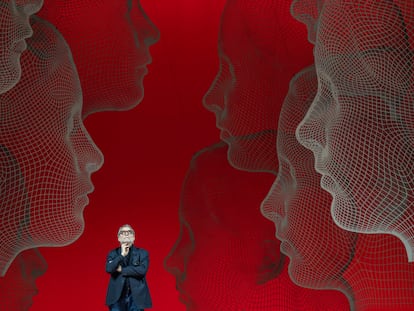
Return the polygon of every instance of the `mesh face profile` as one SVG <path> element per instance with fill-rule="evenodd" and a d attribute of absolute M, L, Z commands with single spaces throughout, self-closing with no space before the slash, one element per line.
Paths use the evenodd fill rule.
<path fill-rule="evenodd" d="M 59 1 L 53 0 L 46 2 L 39 14 L 39 16 L 52 23 L 64 37 L 71 49 L 78 72 L 82 88 L 84 102 L 82 114 L 84 118 L 93 112 L 112 110 L 127 110 L 133 108 L 142 101 L 144 95 L 143 80 L 148 71 L 147 66 L 152 60 L 149 50 L 149 47 L 158 41 L 160 35 L 158 30 L 149 18 L 138 0 L 123 0 L 119 1 L 105 0 L 91 0 Z"/>
<path fill-rule="evenodd" d="M 299 71 L 313 62 L 312 47 L 307 41 L 305 28 L 290 15 L 290 1 L 278 1 L 270 0 L 262 1 L 228 0 L 225 6 L 221 19 L 218 47 L 218 53 L 220 64 L 219 72 L 205 96 L 203 102 L 205 108 L 216 114 L 216 125 L 221 130 L 220 138 L 229 145 L 229 161 L 236 168 L 249 171 L 256 171 L 273 172 L 277 171 L 277 161 L 275 151 L 277 124 L 281 105 L 288 89 L 290 79 Z"/>
<path fill-rule="evenodd" d="M 315 49 L 315 63 L 318 80 L 318 91 L 310 108 L 297 130 L 297 137 L 300 143 L 314 153 L 316 170 L 322 175 L 321 186 L 333 196 L 332 215 L 337 225 L 349 231 L 363 233 L 387 233 L 398 237 L 405 245 L 409 261 L 413 261 L 413 239 L 414 235 L 413 210 L 413 175 L 414 163 L 413 140 L 414 103 L 413 92 L 413 56 L 414 8 L 411 1 L 346 1 L 333 0 L 325 2 L 319 18 Z"/>
<path fill-rule="evenodd" d="M 34 248 L 20 252 L 10 266 L 5 276 L 0 278 L 0 290 L 1 300 L 0 311 L 21 310 L 29 310 L 33 302 L 32 299 L 38 290 L 36 286 L 36 280 L 46 272 L 47 266 L 45 259 L 41 254 L 38 249 Z"/>
<path fill-rule="evenodd" d="M 237 310 L 247 303 L 249 298 L 261 284 L 283 269 L 284 261 L 279 251 L 277 242 L 273 238 L 273 228 L 258 212 L 259 204 L 272 180 L 272 175 L 268 174 L 253 175 L 249 173 L 236 170 L 230 166 L 227 160 L 227 145 L 221 142 L 200 151 L 194 155 L 182 187 L 179 215 L 181 231 L 176 243 L 165 261 L 167 270 L 175 276 L 180 293 L 188 298 L 187 304 L 188 310 Z M 211 264 L 216 268 L 208 272 L 204 269 Z M 255 186 L 250 187 L 249 181 L 254 182 Z"/>
<path fill-rule="evenodd" d="M 275 223 L 277 236 L 281 243 L 281 251 L 289 257 L 289 275 L 296 284 L 307 288 L 339 290 L 347 296 L 352 310 L 410 310 L 414 304 L 414 296 L 412 292 L 412 280 L 414 276 L 414 266 L 408 262 L 403 244 L 395 236 L 383 234 L 359 234 L 343 229 L 336 225 L 331 213 L 332 196 L 320 186 L 321 176 L 314 169 L 315 160 L 311 151 L 300 145 L 295 136 L 297 126 L 308 110 L 318 89 L 318 83 L 315 67 L 312 66 L 302 71 L 292 80 L 289 92 L 283 105 L 279 121 L 277 148 L 279 163 L 279 171 L 275 181 L 261 208 L 263 215 Z"/>
<path fill-rule="evenodd" d="M 32 17 L 33 36 L 27 40 L 28 50 L 21 56 L 22 74 L 20 81 L 10 90 L 0 95 L 0 140 L 2 144 L 0 155 L 0 174 L 1 178 L 0 189 L 0 225 L 1 242 L 0 254 L 1 272 L 3 276 L 13 258 L 22 250 L 39 246 L 61 246 L 69 244 L 78 238 L 83 229 L 83 209 L 88 203 L 88 194 L 94 190 L 91 181 L 91 174 L 100 168 L 103 162 L 102 154 L 93 142 L 83 125 L 81 116 L 82 104 L 82 95 L 76 70 L 69 49 L 64 40 L 54 27 L 38 18 Z"/>
<path fill-rule="evenodd" d="M 9 90 L 19 81 L 21 74 L 20 58 L 22 53 L 26 48 L 27 44 L 25 40 L 34 34 L 29 22 L 30 16 L 38 11 L 42 7 L 43 0 L 35 0 L 20 2 L 22 1 L 8 0 L 1 0 L 0 3 L 0 94 Z"/>
<path fill-rule="evenodd" d="M 357 239 L 357 234 L 339 228 L 334 222 L 331 216 L 330 209 L 332 199 L 330 195 L 320 187 L 320 175 L 314 171 L 314 158 L 312 152 L 300 145 L 295 136 L 296 128 L 311 104 L 318 88 L 318 83 L 314 65 L 303 70 L 292 79 L 289 90 L 281 110 L 279 120 L 277 142 L 277 152 L 279 164 L 279 169 L 277 177 L 261 207 L 262 214 L 271 221 L 275 223 L 277 237 L 281 242 L 281 251 L 289 257 L 289 274 L 295 283 L 306 288 L 323 289 L 331 289 L 341 291 L 352 301 L 352 289 L 343 277 L 343 273 L 347 268 L 353 258 Z"/>
<path fill-rule="evenodd" d="M 259 210 L 260 204 L 274 179 L 274 174 L 245 172 L 232 167 L 227 160 L 227 145 L 222 142 L 203 149 L 194 155 L 183 184 L 179 209 L 180 235 L 165 261 L 166 269 L 176 277 L 177 289 L 188 310 L 348 310 L 349 306 L 344 295 L 338 292 L 312 290 L 299 287 L 290 280 L 284 255 L 280 253 L 280 244 L 274 237 L 274 225 L 262 217 Z"/>

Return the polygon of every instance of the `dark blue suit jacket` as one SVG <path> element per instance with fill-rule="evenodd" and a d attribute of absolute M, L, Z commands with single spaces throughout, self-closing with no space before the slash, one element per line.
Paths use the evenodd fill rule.
<path fill-rule="evenodd" d="M 126 261 L 126 258 L 121 255 L 121 248 L 119 247 L 113 250 L 108 254 L 106 264 L 106 272 L 110 273 L 110 278 L 106 298 L 106 303 L 108 306 L 113 304 L 118 301 L 122 293 L 126 279 L 128 278 L 130 283 L 132 297 L 138 308 L 144 309 L 152 307 L 152 302 L 148 286 L 145 278 L 149 265 L 149 255 L 146 250 L 132 246 L 130 250 L 130 260 L 128 265 Z M 119 265 L 123 266 L 120 273 L 116 271 Z"/>

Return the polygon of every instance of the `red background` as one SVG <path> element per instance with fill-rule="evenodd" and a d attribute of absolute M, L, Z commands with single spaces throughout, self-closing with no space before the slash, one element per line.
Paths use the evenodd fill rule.
<path fill-rule="evenodd" d="M 163 261 L 179 234 L 178 209 L 181 185 L 191 157 L 195 152 L 220 139 L 215 126 L 215 116 L 202 107 L 202 97 L 208 89 L 218 69 L 217 39 L 220 16 L 224 0 L 202 0 L 158 1 L 142 0 L 142 6 L 161 32 L 160 42 L 151 47 L 153 62 L 149 67 L 149 74 L 145 79 L 145 97 L 143 102 L 131 111 L 121 112 L 105 112 L 93 114 L 84 121 L 92 137 L 105 156 L 104 167 L 91 177 L 96 188 L 84 213 L 86 228 L 81 238 L 71 245 L 60 248 L 41 248 L 48 265 L 48 271 L 37 280 L 39 293 L 35 298 L 31 310 L 107 310 L 104 303 L 109 278 L 105 271 L 106 254 L 118 245 L 116 234 L 118 227 L 129 222 L 136 230 L 136 245 L 146 248 L 150 253 L 150 266 L 148 280 L 153 300 L 153 310 L 185 310 L 184 305 L 179 302 L 174 279 L 163 267 Z"/>

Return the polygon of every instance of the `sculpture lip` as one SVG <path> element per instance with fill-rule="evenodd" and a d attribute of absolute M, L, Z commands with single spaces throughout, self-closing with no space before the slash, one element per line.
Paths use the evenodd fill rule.
<path fill-rule="evenodd" d="M 230 133 L 226 130 L 225 129 L 221 129 L 220 136 L 220 138 L 222 141 L 229 142 L 231 137 L 233 137 L 231 133 Z"/>
<path fill-rule="evenodd" d="M 23 53 L 27 48 L 27 44 L 25 40 L 21 40 L 19 41 L 13 45 L 12 50 L 13 52 L 18 53 Z"/>
<path fill-rule="evenodd" d="M 179 293 L 179 300 L 185 304 L 189 304 L 192 303 L 192 300 L 188 294 L 183 288 L 182 283 L 177 280 L 176 284 L 176 288 Z"/>
<path fill-rule="evenodd" d="M 320 172 L 322 175 L 320 182 L 321 188 L 328 192 L 332 195 L 333 195 L 338 191 L 334 191 L 337 186 L 336 182 L 332 177 L 325 173 L 321 172 Z"/>
<path fill-rule="evenodd" d="M 282 240 L 281 243 L 281 247 L 280 245 L 281 252 L 290 257 L 291 256 L 294 254 L 294 248 L 291 243 L 287 240 Z"/>
<path fill-rule="evenodd" d="M 11 49 L 16 52 L 20 53 L 27 49 L 27 44 L 25 40 L 33 36 L 34 32 L 30 24 L 28 22 L 23 25 L 20 25 L 23 27 L 19 27 L 19 33 L 21 33 L 21 35 L 14 41 Z"/>
<path fill-rule="evenodd" d="M 152 59 L 151 55 L 148 50 L 147 50 L 145 54 L 144 56 L 143 54 L 143 60 L 140 62 L 139 63 L 138 68 L 146 68 L 146 66 L 152 63 Z"/>

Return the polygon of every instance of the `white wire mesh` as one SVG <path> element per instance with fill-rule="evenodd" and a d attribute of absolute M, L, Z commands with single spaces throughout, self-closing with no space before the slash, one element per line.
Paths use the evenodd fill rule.
<path fill-rule="evenodd" d="M 33 302 L 32 297 L 37 294 L 38 290 L 36 286 L 36 279 L 45 273 L 47 268 L 46 261 L 40 253 L 38 249 L 31 249 L 19 253 L 9 268 L 6 275 L 0 278 L 0 294 L 1 296 L 0 311 L 29 310 Z"/>
<path fill-rule="evenodd" d="M 211 146 L 197 153 L 193 158 L 183 185 L 179 212 L 181 229 L 180 235 L 165 261 L 166 269 L 176 277 L 177 289 L 188 310 L 296 310 L 348 310 L 349 306 L 345 296 L 337 291 L 320 291 L 302 288 L 294 284 L 289 277 L 285 257 L 280 251 L 278 242 L 274 237 L 274 226 L 263 218 L 259 211 L 260 204 L 275 177 L 271 174 L 246 172 L 235 169 L 227 162 L 227 145 L 220 143 Z"/>
<path fill-rule="evenodd" d="M 216 125 L 221 131 L 221 139 L 229 145 L 229 161 L 235 168 L 251 171 L 275 172 L 277 165 L 277 160 L 275 150 L 277 123 L 281 105 L 288 89 L 290 79 L 300 70 L 313 62 L 312 47 L 307 41 L 306 34 L 306 28 L 291 17 L 289 9 L 291 1 L 262 0 L 258 1 L 244 0 L 228 0 L 222 16 L 219 36 L 218 51 L 220 63 L 220 68 L 216 78 L 204 98 L 204 106 L 216 114 Z"/>
<path fill-rule="evenodd" d="M 21 56 L 22 75 L 20 81 L 10 90 L 0 95 L 0 178 L 1 182 L 0 195 L 0 270 L 2 276 L 15 256 L 22 250 L 38 246 L 64 246 L 76 240 L 82 232 L 84 226 L 82 212 L 88 201 L 87 194 L 93 190 L 90 175 L 102 166 L 103 159 L 102 154 L 92 141 L 82 122 L 81 114 L 82 104 L 82 95 L 76 70 L 69 49 L 61 35 L 48 23 L 33 17 L 32 24 L 34 35 L 27 40 L 28 50 Z"/>
<path fill-rule="evenodd" d="M 152 60 L 149 50 L 150 46 L 159 40 L 159 31 L 148 17 L 138 0 L 123 0 L 119 1 L 107 0 L 72 0 L 70 1 L 47 1 L 40 12 L 39 16 L 52 23 L 64 37 L 70 46 L 79 75 L 83 93 L 84 104 L 82 114 L 84 118 L 91 113 L 107 110 L 125 110 L 133 108 L 142 101 L 144 95 L 143 82 L 144 77 L 147 73 L 147 66 Z"/>
<path fill-rule="evenodd" d="M 264 216 L 274 222 L 276 227 L 276 234 L 281 243 L 281 251 L 290 257 L 289 273 L 293 281 L 299 285 L 309 288 L 320 289 L 331 289 L 343 292 L 352 303 L 353 296 L 352 288 L 343 277 L 343 273 L 347 268 L 354 256 L 357 238 L 356 234 L 339 228 L 334 222 L 331 216 L 330 207 L 332 200 L 331 196 L 319 186 L 320 176 L 314 169 L 314 158 L 312 152 L 300 145 L 295 136 L 296 127 L 305 114 L 313 100 L 318 86 L 315 68 L 311 66 L 303 70 L 292 79 L 289 91 L 282 107 L 279 119 L 277 142 L 277 152 L 279 164 L 279 171 L 276 179 L 268 195 L 262 204 L 261 209 Z"/>
<path fill-rule="evenodd" d="M 9 90 L 19 81 L 21 74 L 20 58 L 25 46 L 25 39 L 29 38 L 33 32 L 30 26 L 29 19 L 30 16 L 39 10 L 42 5 L 43 0 L 26 1 L 24 2 L 12 0 L 1 0 L 0 3 L 0 94 Z"/>
<path fill-rule="evenodd" d="M 413 58 L 414 8 L 412 1 L 364 0 L 344 1 L 332 0 L 325 1 L 319 20 L 315 48 L 315 62 L 319 84 L 316 98 L 298 129 L 297 134 L 300 143 L 314 152 L 317 171 L 323 175 L 321 186 L 333 195 L 332 214 L 336 223 L 346 230 L 365 233 L 387 233 L 399 237 L 406 247 L 409 260 L 413 261 L 413 241 L 414 233 L 413 210 L 413 172 L 414 166 L 413 137 Z"/>

